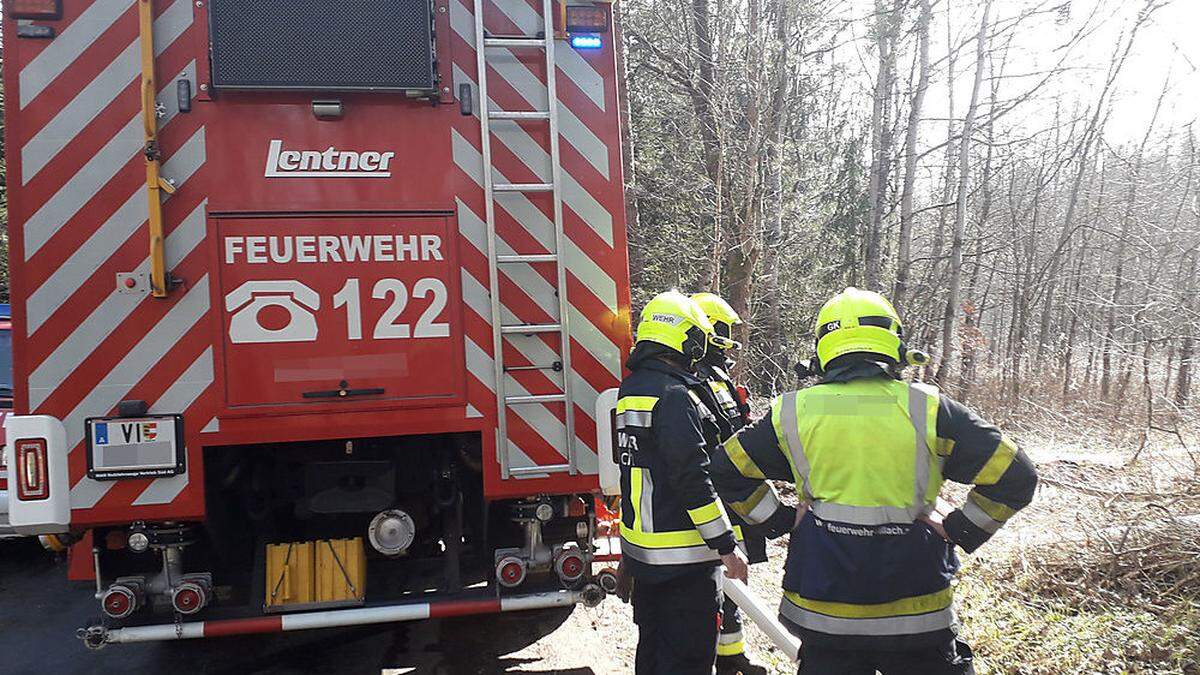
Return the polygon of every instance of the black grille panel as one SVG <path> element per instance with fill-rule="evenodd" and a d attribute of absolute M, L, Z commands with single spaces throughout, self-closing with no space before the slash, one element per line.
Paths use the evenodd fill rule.
<path fill-rule="evenodd" d="M 213 85 L 218 88 L 239 89 L 276 89 L 322 91 L 380 90 L 391 91 L 436 89 L 430 0 L 210 0 L 210 26 Z"/>

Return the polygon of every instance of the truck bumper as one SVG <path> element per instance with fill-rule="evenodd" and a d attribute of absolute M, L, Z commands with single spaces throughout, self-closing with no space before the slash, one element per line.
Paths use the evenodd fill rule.
<path fill-rule="evenodd" d="M 164 624 L 111 629 L 98 625 L 80 629 L 77 634 L 89 648 L 97 649 L 109 644 L 193 639 L 236 635 L 286 632 L 310 629 L 388 623 L 570 606 L 586 599 L 586 591 L 560 591 L 503 597 L 487 597 L 401 604 L 384 606 L 298 613 L 250 618 Z"/>

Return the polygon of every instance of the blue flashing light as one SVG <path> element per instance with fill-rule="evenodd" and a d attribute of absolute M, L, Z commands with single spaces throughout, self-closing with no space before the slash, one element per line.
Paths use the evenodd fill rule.
<path fill-rule="evenodd" d="M 598 49 L 602 47 L 602 40 L 600 36 L 594 35 L 576 35 L 570 37 L 570 43 L 573 48 L 583 50 Z"/>

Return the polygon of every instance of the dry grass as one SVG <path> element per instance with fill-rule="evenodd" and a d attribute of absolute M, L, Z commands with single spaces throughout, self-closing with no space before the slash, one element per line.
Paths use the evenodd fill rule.
<path fill-rule="evenodd" d="M 1019 400 L 987 389 L 976 390 L 973 402 L 1017 439 L 1038 465 L 1041 482 L 1037 498 L 981 553 L 965 564 L 958 595 L 967 637 L 978 653 L 981 673 L 1029 674 L 1106 673 L 1200 673 L 1200 462 L 1197 452 L 1199 433 L 1192 411 L 1173 411 L 1163 405 L 1102 403 L 1080 392 L 1064 398 L 1055 387 L 1028 387 Z"/>

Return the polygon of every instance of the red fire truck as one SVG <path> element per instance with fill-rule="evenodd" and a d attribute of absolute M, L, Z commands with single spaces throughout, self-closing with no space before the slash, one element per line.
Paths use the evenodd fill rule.
<path fill-rule="evenodd" d="M 70 533 L 70 579 L 92 581 L 105 622 L 80 629 L 88 645 L 271 632 L 599 602 L 605 577 L 594 574 L 601 467 L 611 455 L 611 404 L 630 339 L 619 98 L 619 35 L 610 3 L 592 0 L 5 0 L 3 26 L 15 359 L 15 414 L 7 418 L 11 522 L 23 534 Z"/>

